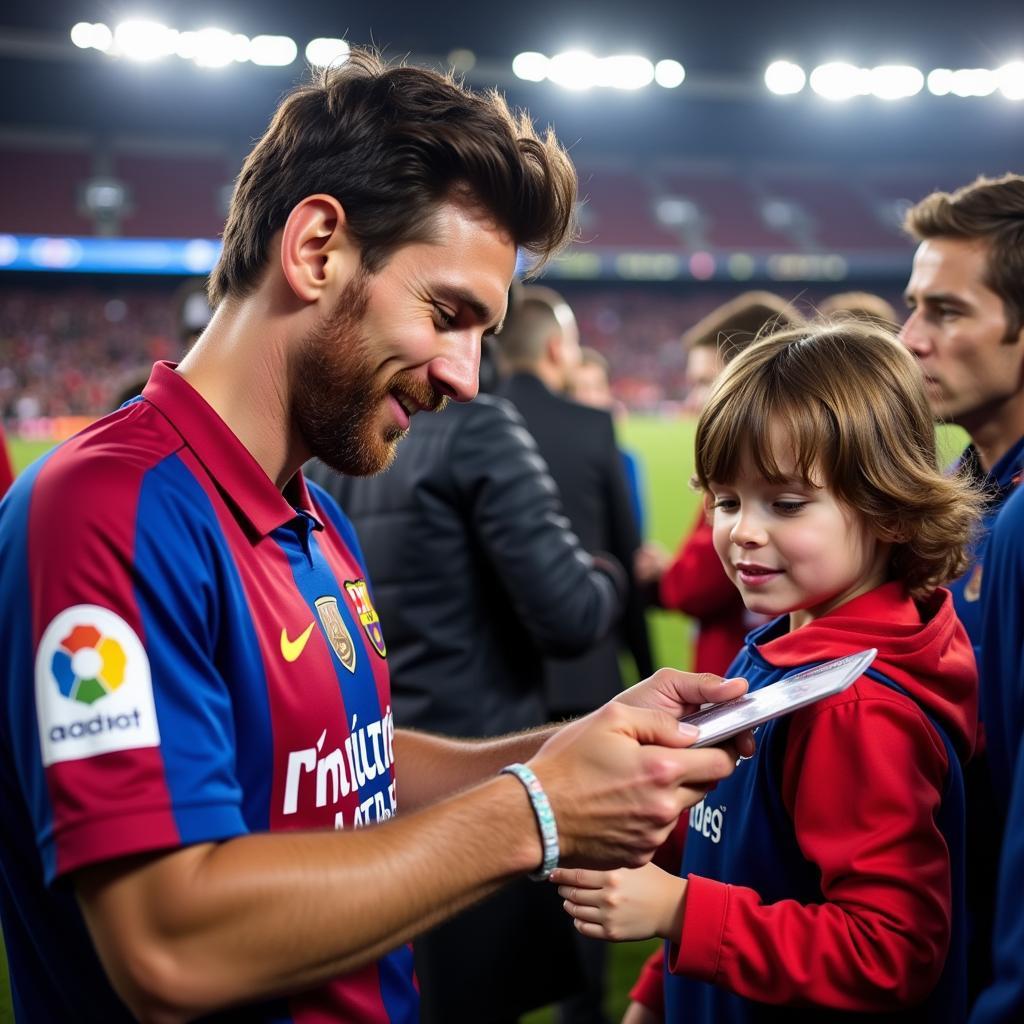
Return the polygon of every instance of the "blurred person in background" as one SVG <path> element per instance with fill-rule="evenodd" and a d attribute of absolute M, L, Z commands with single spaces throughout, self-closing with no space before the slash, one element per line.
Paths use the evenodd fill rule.
<path fill-rule="evenodd" d="M 510 314 L 498 339 L 502 364 L 507 376 L 498 390 L 521 413 L 559 489 L 571 527 L 587 552 L 608 552 L 625 567 L 630 583 L 624 620 L 641 619 L 643 645 L 634 651 L 640 676 L 653 670 L 641 595 L 632 582 L 632 568 L 640 539 L 610 412 L 580 404 L 567 396 L 582 358 L 575 315 L 562 296 L 548 288 L 534 286 L 524 289 L 521 300 Z M 608 635 L 585 653 L 574 658 L 548 658 L 545 665 L 545 686 L 550 716 L 556 720 L 584 715 L 622 690 L 623 681 L 619 663 L 619 635 Z M 605 946 L 579 936 L 588 978 L 587 992 L 564 1002 L 558 1011 L 564 1024 L 595 1024 L 603 1020 Z"/>
<path fill-rule="evenodd" d="M 0 612 L 5 628 L 0 667 L 0 908 L 17 1018 L 35 1021 L 221 1020 L 414 1022 L 419 1016 L 409 939 L 530 871 L 544 879 L 557 864 L 642 864 L 667 835 L 679 813 L 732 771 L 738 748 L 687 750 L 694 734 L 677 720 L 704 700 L 734 698 L 746 688 L 665 670 L 582 721 L 491 740 L 462 741 L 394 728 L 384 637 L 354 530 L 335 502 L 300 472 L 314 453 L 342 473 L 369 474 L 386 468 L 413 415 L 476 396 L 481 338 L 500 323 L 520 248 L 542 264 L 570 238 L 577 179 L 563 148 L 492 94 L 474 94 L 447 76 L 353 50 L 344 64 L 321 70 L 283 99 L 238 177 L 210 290 L 215 317 L 180 365 L 158 363 L 141 397 L 82 431 L 20 474 L 0 505 Z"/>
<path fill-rule="evenodd" d="M 582 549 L 562 511 L 559 492 L 519 414 L 507 400 L 482 393 L 470 404 L 453 403 L 415 426 L 387 472 L 371 477 L 339 476 L 322 463 L 312 463 L 306 473 L 336 499 L 354 524 L 374 585 L 374 602 L 386 629 L 395 724 L 455 737 L 487 737 L 538 726 L 548 721 L 543 672 L 544 656 L 576 655 L 590 648 L 616 625 L 626 593 L 626 572 L 608 556 L 593 557 Z M 523 879 L 416 940 L 415 955 L 423 1024 L 472 1024 L 483 1019 L 498 1024 L 575 992 L 583 983 L 572 923 L 562 912 L 556 891 Z M 492 380 L 494 338 L 485 338 L 480 380 Z"/>
<path fill-rule="evenodd" d="M 899 337 L 919 363 L 935 420 L 962 426 L 971 441 L 954 468 L 969 475 L 986 496 L 986 509 L 966 573 L 950 584 L 958 614 L 970 636 L 978 662 L 981 699 L 979 749 L 966 774 L 968 826 L 968 897 L 972 920 L 970 958 L 972 995 L 991 980 L 991 945 L 1003 817 L 1011 797 L 1007 781 L 1014 776 L 1021 735 L 1005 733 L 1005 710 L 1018 702 L 1019 674 L 1006 668 L 1018 656 L 1022 623 L 1008 614 L 1018 605 L 1009 598 L 1021 580 L 1008 579 L 989 557 L 989 536 L 1024 476 L 1024 176 L 1010 174 L 998 179 L 981 178 L 951 193 L 933 192 L 906 212 L 905 230 L 918 244 L 905 296 L 909 314 Z M 982 605 L 986 575 L 999 570 L 1007 595 L 1005 605 L 998 593 Z M 1001 895 L 1024 914 L 1017 892 Z M 1016 531 L 1010 543 L 1023 544 L 1024 537 Z M 1019 565 L 1004 552 L 998 561 Z"/>
<path fill-rule="evenodd" d="M 611 412 L 614 419 L 618 413 L 624 413 L 624 409 L 616 404 L 611 385 L 609 361 L 593 347 L 581 346 L 580 363 L 572 375 L 568 395 L 581 404 Z M 629 488 L 634 515 L 641 538 L 645 532 L 645 508 L 644 479 L 642 463 L 639 455 L 633 451 L 619 447 Z"/>
<path fill-rule="evenodd" d="M 14 478 L 14 472 L 12 463 L 9 454 L 6 441 L 4 434 L 2 421 L 0 424 L 0 496 L 1 498 L 13 482 Z"/>
<path fill-rule="evenodd" d="M 761 621 L 746 609 L 741 596 L 727 576 L 713 547 L 711 523 L 702 506 L 689 534 L 684 537 L 674 557 L 656 542 L 647 542 L 638 554 L 635 567 L 637 583 L 654 589 L 658 605 L 668 610 L 678 611 L 694 620 L 695 629 L 693 671 L 723 673 L 742 647 L 746 633 Z M 687 353 L 688 410 L 699 412 L 725 366 L 760 334 L 801 324 L 800 313 L 779 296 L 763 291 L 752 291 L 739 296 L 712 311 L 683 335 L 682 342 Z"/>
<path fill-rule="evenodd" d="M 828 319 L 850 317 L 874 323 L 894 331 L 898 328 L 899 318 L 892 304 L 883 297 L 873 293 L 862 291 L 851 291 L 830 295 L 818 305 L 817 310 L 821 317 Z"/>
<path fill-rule="evenodd" d="M 625 415 L 625 408 L 616 401 L 612 392 L 608 360 L 595 349 L 583 346 L 581 350 L 581 360 L 570 381 L 569 395 L 581 404 L 608 411 L 613 417 L 613 421 Z M 622 641 L 637 666 L 647 666 L 653 660 L 644 604 L 641 600 L 635 599 L 628 603 L 622 623 Z M 619 450 L 629 490 L 634 516 L 642 544 L 644 534 L 645 516 L 644 475 L 642 461 L 638 453 L 620 446 Z"/>

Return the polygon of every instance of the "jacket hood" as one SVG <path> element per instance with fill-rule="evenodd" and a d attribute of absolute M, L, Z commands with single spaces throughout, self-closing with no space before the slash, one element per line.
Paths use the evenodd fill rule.
<path fill-rule="evenodd" d="M 879 650 L 872 667 L 891 679 L 922 705 L 945 729 L 961 756 L 967 758 L 974 748 L 978 711 L 978 678 L 973 650 L 966 632 L 955 613 L 951 593 L 940 587 L 928 600 L 916 601 L 907 595 L 901 582 L 889 582 L 851 601 L 796 630 L 768 640 L 779 628 L 776 622 L 753 637 L 758 653 L 770 664 L 777 667 L 799 666 L 855 653 L 868 647 Z M 761 635 L 766 637 L 765 643 L 756 643 Z"/>

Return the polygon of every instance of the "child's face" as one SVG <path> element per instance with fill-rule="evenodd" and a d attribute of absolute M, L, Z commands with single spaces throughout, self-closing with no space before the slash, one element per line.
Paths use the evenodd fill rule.
<path fill-rule="evenodd" d="M 801 626 L 885 582 L 890 546 L 871 535 L 862 516 L 839 501 L 829 488 L 810 486 L 799 478 L 794 466 L 779 458 L 779 466 L 789 479 L 783 484 L 770 483 L 758 473 L 748 453 L 741 464 L 736 479 L 727 484 L 710 482 L 714 544 L 727 574 L 740 591 L 747 609 L 770 617 L 790 612 L 791 629 Z"/>

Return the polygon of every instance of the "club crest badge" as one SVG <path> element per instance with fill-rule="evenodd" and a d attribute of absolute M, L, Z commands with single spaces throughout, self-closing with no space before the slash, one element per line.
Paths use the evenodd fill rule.
<path fill-rule="evenodd" d="M 382 658 L 386 656 L 386 649 L 379 618 L 370 598 L 368 589 L 365 579 L 345 582 L 345 588 L 354 606 L 364 630 L 374 649 Z"/>
<path fill-rule="evenodd" d="M 354 673 L 356 665 L 356 650 L 351 635 L 346 626 L 335 596 L 325 596 L 316 600 L 315 605 L 326 635 L 335 653 L 342 664 L 349 672 Z"/>

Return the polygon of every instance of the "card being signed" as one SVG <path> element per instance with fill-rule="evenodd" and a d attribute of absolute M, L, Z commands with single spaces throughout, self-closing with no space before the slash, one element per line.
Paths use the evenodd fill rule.
<path fill-rule="evenodd" d="M 731 701 L 711 706 L 685 717 L 681 721 L 700 727 L 700 734 L 693 748 L 714 745 L 744 730 L 752 728 L 846 689 L 870 666 L 877 653 L 877 649 L 868 649 L 858 653 L 830 661 L 781 680 Z"/>

